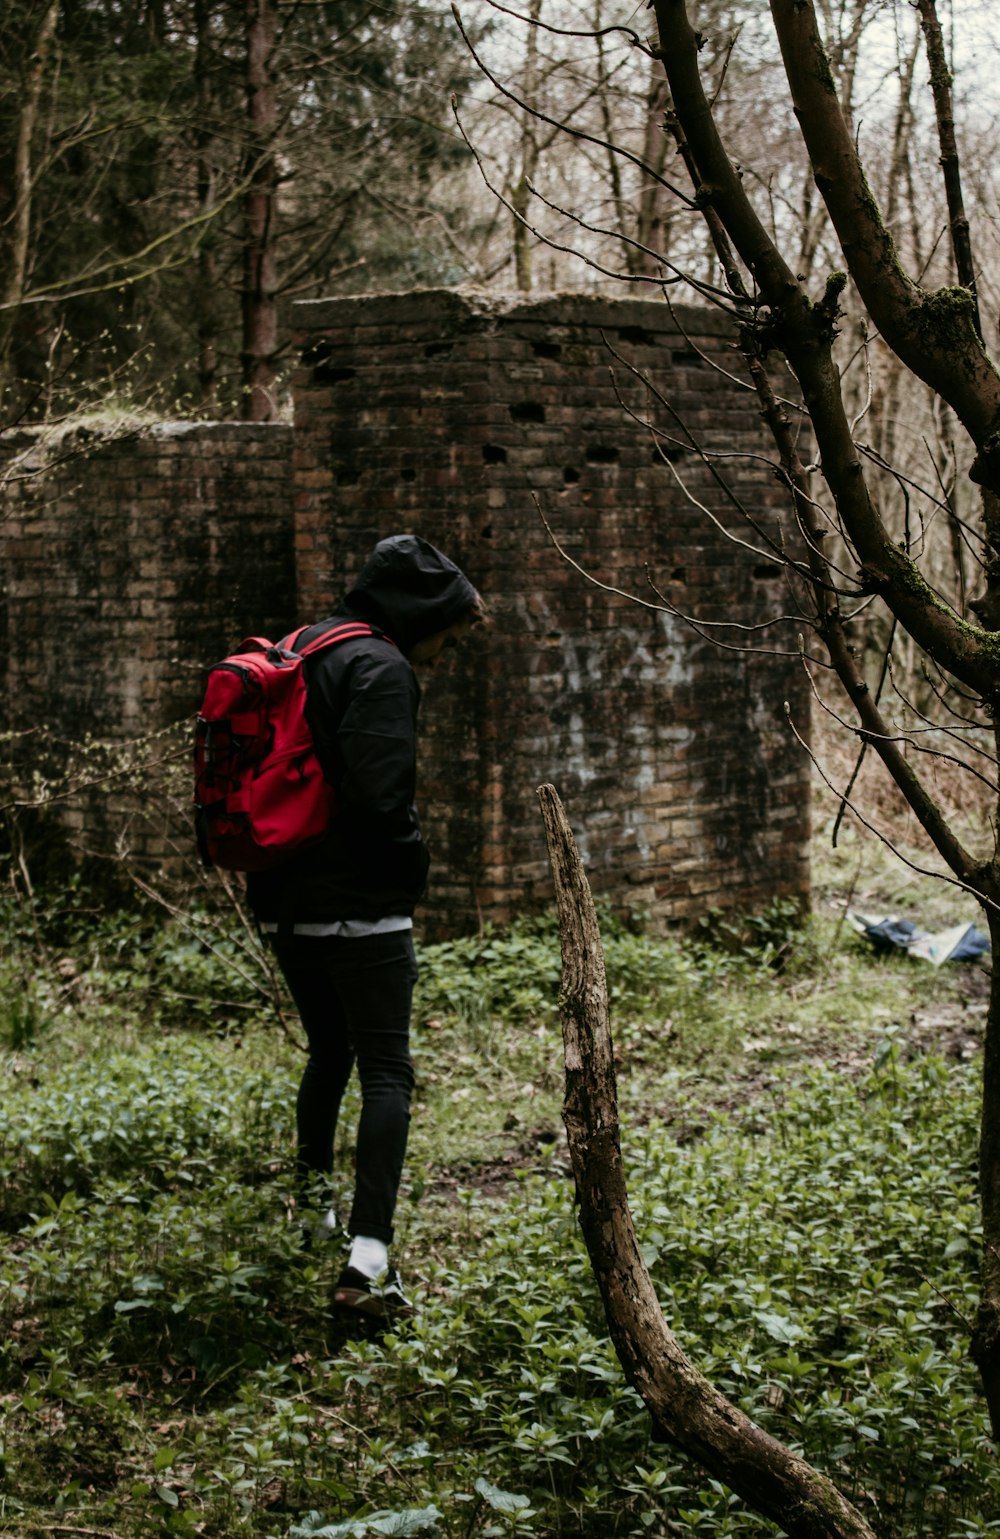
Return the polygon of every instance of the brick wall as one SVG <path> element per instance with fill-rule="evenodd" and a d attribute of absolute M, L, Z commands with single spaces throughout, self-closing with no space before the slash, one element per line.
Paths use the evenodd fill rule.
<path fill-rule="evenodd" d="M 0 626 L 4 663 L 0 676 L 4 720 L 19 736 L 12 745 L 22 789 L 29 788 L 33 771 L 66 777 L 71 790 L 97 778 L 102 784 L 72 794 L 59 807 L 79 849 L 107 852 L 123 838 L 134 855 L 155 869 L 177 839 L 188 838 L 188 725 L 198 703 L 202 670 L 252 630 L 270 634 L 290 627 L 295 613 L 290 480 L 291 429 L 284 426 L 167 423 L 126 435 L 13 433 L 0 437 L 0 459 L 5 469 L 0 542 Z M 178 752 L 178 819 L 162 808 L 158 768 Z M 134 761 L 134 775 L 109 780 Z M 88 737 L 99 745 L 81 753 Z"/>
<path fill-rule="evenodd" d="M 303 303 L 296 307 L 302 361 L 295 377 L 295 544 L 301 616 L 319 617 L 350 582 L 376 539 L 405 529 L 421 533 L 458 560 L 492 605 L 495 621 L 425 680 L 421 810 L 436 863 L 425 912 L 428 934 L 441 935 L 540 909 L 551 890 L 534 787 L 551 779 L 567 804 L 594 885 L 622 909 L 646 912 L 658 928 L 717 906 L 752 911 L 776 897 L 808 892 L 809 766 L 784 720 L 786 699 L 801 731 L 808 731 L 809 695 L 790 631 L 751 632 L 761 650 L 751 657 L 737 646 L 747 633 L 712 626 L 753 625 L 789 606 L 782 582 L 767 560 L 726 537 L 725 528 L 747 535 L 741 518 L 692 445 L 728 454 L 721 467 L 735 496 L 773 529 L 788 515 L 769 467 L 753 457 L 767 451 L 753 396 L 732 381 L 740 365 L 723 319 L 714 312 L 670 311 L 661 303 L 564 295 L 523 302 L 445 291 Z M 643 598 L 646 608 L 589 583 L 554 549 L 538 507 L 570 557 L 598 581 Z M 665 602 L 659 604 L 647 581 L 647 567 Z M 668 435 L 654 442 L 648 422 Z"/>
<path fill-rule="evenodd" d="M 414 529 L 455 556 L 491 603 L 495 622 L 425 676 L 419 800 L 435 866 L 424 917 L 428 936 L 451 934 L 546 907 L 551 892 L 535 786 L 550 779 L 563 796 L 596 889 L 660 927 L 717 906 L 749 912 L 781 894 L 807 895 L 808 764 L 784 721 L 783 701 L 805 731 L 809 701 L 792 634 L 749 632 L 768 649 L 750 656 L 732 645 L 748 633 L 711 629 L 720 621 L 752 626 L 789 604 L 781 582 L 762 557 L 725 537 L 743 524 L 690 442 L 732 455 L 721 464 L 735 496 L 774 529 L 787 515 L 771 472 L 753 398 L 731 380 L 739 362 L 723 322 L 714 312 L 670 312 L 664 304 L 558 295 L 525 303 L 448 291 L 306 303 L 297 307 L 302 360 L 295 379 L 296 427 L 167 423 L 111 439 L 85 434 L 55 442 L 18 433 L 0 437 L 0 465 L 7 465 L 0 530 L 0 705 L 16 739 L 23 787 L 35 768 L 66 768 L 67 746 L 89 736 L 112 743 L 103 756 L 69 755 L 72 784 L 137 763 L 131 786 L 81 791 L 60 805 L 78 846 L 109 850 L 122 838 L 154 869 L 178 841 L 189 854 L 186 720 L 196 708 L 202 669 L 248 632 L 273 635 L 327 612 L 382 535 Z M 145 768 L 179 751 L 176 817 L 162 817 Z M 601 583 L 641 596 L 647 608 L 587 581 L 551 544 L 539 508 L 570 557 Z M 132 754 L 125 744 L 159 731 L 166 735 Z"/>

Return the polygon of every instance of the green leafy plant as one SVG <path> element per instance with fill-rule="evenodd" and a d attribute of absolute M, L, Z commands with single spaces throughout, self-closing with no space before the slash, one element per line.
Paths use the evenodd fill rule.
<path fill-rule="evenodd" d="M 297 1054 L 262 1020 L 239 1033 L 164 1005 L 166 975 L 225 998 L 224 925 L 206 951 L 174 927 L 122 914 L 81 930 L 74 950 L 42 949 L 33 980 L 53 1015 L 10 1059 L 0 1111 L 0 1223 L 8 1239 L 0 1261 L 0 1389 L 6 1416 L 0 1526 L 15 1533 L 61 1524 L 123 1535 L 214 1533 L 222 1539 L 419 1532 L 455 1539 L 512 1535 L 769 1534 L 728 1492 L 651 1439 L 648 1415 L 621 1375 L 579 1235 L 559 1132 L 558 962 L 553 926 L 539 923 L 423 951 L 417 1098 L 397 1249 L 418 1312 L 381 1335 L 330 1313 L 329 1296 L 343 1254 L 307 1251 L 289 1202 Z M 963 982 L 886 964 L 808 924 L 779 973 L 760 946 L 730 950 L 611 927 L 606 950 L 615 1003 L 627 1164 L 640 1235 L 664 1308 L 693 1358 L 759 1422 L 804 1447 L 859 1501 L 875 1503 L 886 1539 L 982 1539 L 997 1532 L 997 1465 L 962 1339 L 976 1291 L 974 1066 L 926 1057 L 903 1024 L 933 997 L 943 1011 Z M 337 1179 L 349 1185 L 354 1095 L 346 1103 Z M 821 1050 L 844 1055 L 832 1071 L 800 1061 L 814 1031 Z"/>

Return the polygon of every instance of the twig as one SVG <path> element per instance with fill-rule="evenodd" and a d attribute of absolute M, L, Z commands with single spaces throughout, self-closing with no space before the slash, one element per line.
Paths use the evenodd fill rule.
<path fill-rule="evenodd" d="M 123 1539 L 117 1532 L 109 1529 L 97 1529 L 59 1524 L 46 1523 L 46 1530 L 50 1533 L 62 1533 L 93 1536 L 97 1539 Z"/>
<path fill-rule="evenodd" d="M 553 118 L 523 100 L 501 83 L 481 59 L 469 37 L 457 7 L 453 2 L 451 9 L 460 33 L 468 51 L 479 69 L 501 95 L 520 110 L 545 123 L 560 132 L 603 149 L 609 148 L 606 141 L 583 130 L 577 129 L 566 121 Z M 659 174 L 639 156 L 618 146 L 611 146 L 619 155 L 681 200 L 688 209 L 695 210 L 697 206 L 694 199 Z"/>
<path fill-rule="evenodd" d="M 950 1297 L 946 1294 L 928 1277 L 918 1271 L 918 1275 L 921 1279 L 957 1317 L 968 1335 L 972 1335 L 974 1327 L 973 1323 L 954 1302 Z"/>
<path fill-rule="evenodd" d="M 854 768 L 849 779 L 834 822 L 831 839 L 832 846 L 836 848 L 841 823 L 849 801 L 850 796 L 861 770 L 868 746 L 868 738 L 862 742 Z M 889 669 L 891 650 L 897 624 L 896 618 L 893 616 L 875 696 L 876 706 L 880 703 L 884 685 Z"/>
<path fill-rule="evenodd" d="M 511 214 L 514 219 L 539 241 L 553 250 L 576 257 L 601 275 L 625 284 L 641 284 L 662 287 L 664 279 L 656 276 L 624 273 L 605 267 L 594 259 L 572 246 L 559 242 L 533 225 L 491 181 L 478 151 L 466 132 L 458 115 L 456 98 L 452 97 L 452 109 L 457 128 L 475 161 L 483 182 L 496 200 Z M 661 259 L 663 265 L 677 273 L 676 282 L 691 280 L 665 259 Z M 532 188 L 534 195 L 538 197 L 538 193 Z M 628 239 L 623 236 L 615 238 Z"/>
<path fill-rule="evenodd" d="M 641 273 L 615 273 L 601 267 L 591 257 L 570 247 L 557 246 L 551 237 L 530 226 L 526 225 L 543 243 L 578 256 L 581 260 L 608 276 L 614 277 L 621 282 L 644 283 L 662 287 L 667 281 L 671 284 L 686 284 L 697 293 L 709 299 L 715 307 L 732 318 L 735 312 L 728 307 L 729 295 L 723 290 L 679 268 L 662 253 L 644 244 L 621 229 L 613 230 L 594 224 L 540 192 L 533 182 L 528 181 L 529 190 L 545 207 L 574 223 L 588 233 L 605 237 L 651 257 L 674 276 L 667 280 L 661 276 Z M 609 140 L 608 148 L 614 152 L 618 149 Z M 491 186 L 495 196 L 499 196 Z"/>
<path fill-rule="evenodd" d="M 652 381 L 614 348 L 602 332 L 602 339 L 609 352 L 631 372 L 671 415 L 693 449 L 727 498 L 750 527 L 772 549 L 760 550 L 728 529 L 714 513 L 695 498 L 678 472 L 667 456 L 663 457 L 682 492 L 695 507 L 709 518 L 729 541 L 741 546 L 760 559 L 773 561 L 815 585 L 818 579 L 790 556 L 781 544 L 772 538 L 753 516 L 717 469 L 714 461 L 722 456 L 706 451 L 695 438 L 669 400 Z M 615 376 L 611 370 L 612 383 L 619 405 L 637 424 L 646 428 L 655 440 L 663 438 L 672 441 L 652 423 L 635 413 L 621 395 Z M 826 511 L 814 498 L 810 505 L 828 521 Z M 781 469 L 764 456 L 760 456 L 775 475 Z M 803 538 L 811 545 L 810 534 L 799 521 L 798 526 Z M 826 560 L 825 565 L 847 580 L 847 574 Z M 829 592 L 844 592 L 831 585 Z"/>
<path fill-rule="evenodd" d="M 261 982 L 237 963 L 233 958 L 222 953 L 198 928 L 184 911 L 144 880 L 133 870 L 128 873 L 135 886 L 167 911 L 184 932 L 194 937 L 225 967 L 230 969 L 272 1006 L 283 1034 L 301 1051 L 305 1051 L 305 1046 L 291 1029 L 279 1002 L 276 976 L 265 946 L 246 948 L 263 967 L 267 977 L 268 987 L 264 987 Z M 232 895 L 231 890 L 225 889 L 245 925 L 246 921 Z"/>
<path fill-rule="evenodd" d="M 1000 903 L 956 876 L 922 867 L 903 853 L 886 834 L 861 812 L 854 802 L 848 802 L 849 809 L 862 825 L 871 833 L 903 864 L 918 875 L 932 877 L 966 892 L 982 905 L 1000 912 Z M 804 750 L 826 786 L 837 798 L 841 795 L 807 741 L 799 732 L 786 703 L 786 718 L 797 741 Z"/>
<path fill-rule="evenodd" d="M 659 613 L 666 613 L 688 625 L 697 634 L 720 649 L 765 655 L 787 657 L 801 655 L 776 648 L 753 648 L 737 643 L 728 643 L 707 633 L 719 627 L 748 631 L 764 628 L 781 620 L 787 621 L 790 617 L 780 616 L 756 626 L 743 626 L 731 621 L 715 622 L 700 622 L 677 607 L 660 594 L 647 574 L 648 584 L 660 602 L 654 603 L 600 580 L 590 573 L 567 552 L 552 529 L 541 508 L 537 495 L 532 491 L 532 498 L 540 519 L 554 547 L 561 557 L 589 583 L 600 590 L 622 598 L 635 605 Z M 820 664 L 819 659 L 810 659 Z"/>
<path fill-rule="evenodd" d="M 597 29 L 583 30 L 576 30 L 557 27 L 548 22 L 544 22 L 537 18 L 526 16 L 499 3 L 499 0 L 486 0 L 491 8 L 502 14 L 507 15 L 528 25 L 555 36 L 573 37 L 593 40 L 615 33 L 623 33 L 634 46 L 649 57 L 653 57 L 653 50 L 633 29 L 620 25 L 614 25 Z"/>

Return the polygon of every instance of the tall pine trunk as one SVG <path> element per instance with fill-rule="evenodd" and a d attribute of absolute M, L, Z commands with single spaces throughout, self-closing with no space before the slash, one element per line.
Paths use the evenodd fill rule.
<path fill-rule="evenodd" d="M 276 226 L 278 175 L 274 147 L 278 116 L 274 71 L 277 24 L 275 0 L 246 0 L 246 17 L 247 189 L 244 202 L 244 238 L 242 298 L 242 416 L 245 421 L 269 421 L 276 415 L 274 389 L 277 373 L 278 321 L 277 317 Z"/>
<path fill-rule="evenodd" d="M 7 280 L 3 287 L 0 315 L 0 384 L 6 383 L 13 335 L 19 308 L 24 298 L 30 262 L 33 175 L 32 159 L 47 60 L 59 18 L 60 0 L 50 0 L 42 16 L 25 72 L 24 91 L 18 116 L 13 169 L 13 206 L 11 216 L 10 256 Z"/>
<path fill-rule="evenodd" d="M 198 344 L 199 405 L 206 415 L 215 415 L 217 411 L 218 341 L 219 324 L 217 290 L 218 280 L 215 248 L 216 233 L 207 222 L 198 250 L 198 286 L 195 300 Z M 195 0 L 196 43 L 195 72 L 198 107 L 198 125 L 196 131 L 196 191 L 199 214 L 204 215 L 207 221 L 215 206 L 216 192 L 216 174 L 213 159 L 213 134 L 211 120 L 214 96 L 211 71 L 211 23 L 210 0 Z"/>

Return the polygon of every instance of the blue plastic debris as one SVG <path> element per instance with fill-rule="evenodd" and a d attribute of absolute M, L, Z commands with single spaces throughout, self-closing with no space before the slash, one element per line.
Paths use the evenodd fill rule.
<path fill-rule="evenodd" d="M 866 936 L 876 949 L 881 951 L 902 950 L 909 955 L 929 962 L 936 966 L 945 962 L 970 960 L 988 953 L 989 941 L 973 923 L 962 923 L 932 934 L 921 930 L 911 921 L 897 916 L 885 916 L 878 918 L 848 910 L 845 917 L 855 930 Z"/>

